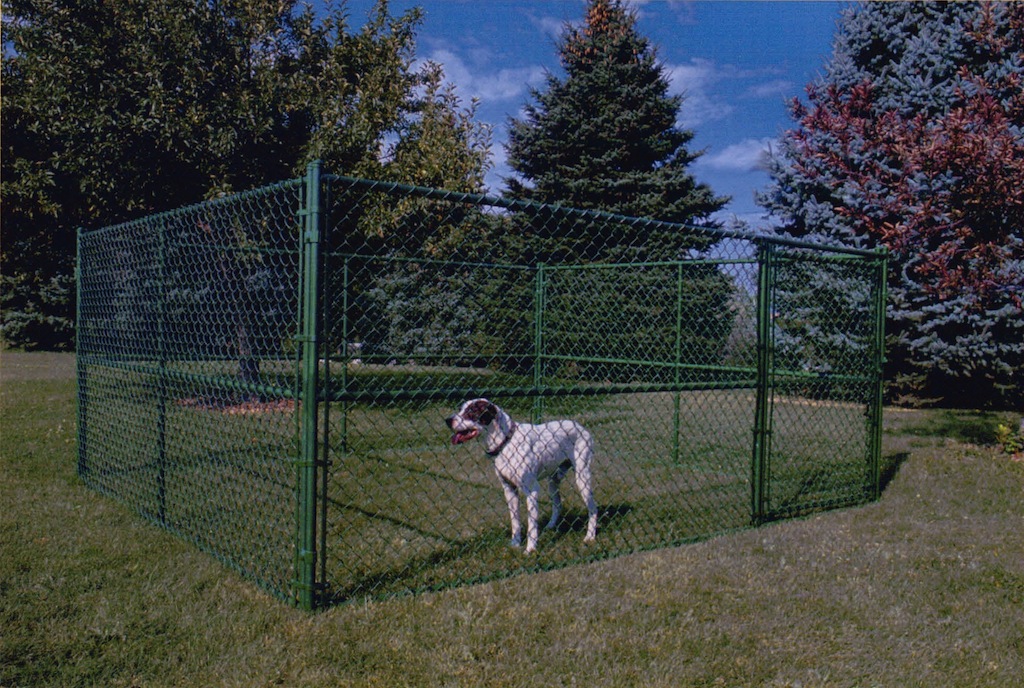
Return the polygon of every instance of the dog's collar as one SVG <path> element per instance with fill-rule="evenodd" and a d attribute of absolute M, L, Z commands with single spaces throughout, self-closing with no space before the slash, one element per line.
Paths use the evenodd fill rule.
<path fill-rule="evenodd" d="M 517 429 L 517 424 L 513 422 L 508 433 L 499 445 L 492 451 L 486 451 L 486 454 L 491 457 L 495 457 L 500 454 L 503 449 L 508 445 Z"/>

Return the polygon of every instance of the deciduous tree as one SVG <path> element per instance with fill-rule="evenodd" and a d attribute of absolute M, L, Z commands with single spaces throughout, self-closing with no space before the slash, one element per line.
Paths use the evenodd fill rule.
<path fill-rule="evenodd" d="M 100 226 L 294 176 L 312 159 L 322 159 L 329 172 L 398 179 L 415 173 L 434 184 L 467 190 L 479 189 L 489 140 L 454 94 L 439 89 L 436 67 L 414 68 L 415 31 L 422 17 L 417 9 L 393 17 L 386 0 L 379 0 L 363 28 L 353 30 L 344 3 L 319 16 L 294 0 L 160 0 L 97 1 L 15 0 L 5 3 L 4 98 L 2 120 L 3 339 L 22 346 L 67 346 L 72 328 L 71 272 L 76 226 Z"/>

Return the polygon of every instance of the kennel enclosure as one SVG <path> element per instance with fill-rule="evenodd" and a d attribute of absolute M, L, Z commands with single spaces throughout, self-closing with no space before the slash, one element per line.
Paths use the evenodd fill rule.
<path fill-rule="evenodd" d="M 878 497 L 886 253 L 826 246 L 780 238 L 326 174 L 315 162 L 301 178 L 109 227 L 78 232 L 78 473 L 84 482 L 201 548 L 280 598 L 309 609 L 342 601 L 440 588 L 686 542 L 807 512 L 862 503 Z M 506 506 L 489 460 L 476 445 L 451 445 L 444 420 L 462 400 L 489 397 L 522 422 L 571 417 L 587 426 L 595 438 L 594 480 L 601 521 L 596 545 L 582 544 L 585 512 L 573 489 L 563 486 L 566 513 L 558 530 L 542 534 L 538 555 L 527 557 L 509 547 Z"/>

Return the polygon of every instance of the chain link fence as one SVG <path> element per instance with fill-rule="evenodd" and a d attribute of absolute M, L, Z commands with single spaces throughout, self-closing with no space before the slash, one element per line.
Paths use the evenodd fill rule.
<path fill-rule="evenodd" d="M 859 504 L 878 496 L 886 256 L 582 210 L 327 175 L 315 163 L 304 178 L 79 235 L 79 474 L 86 483 L 206 550 L 274 594 L 307 609 L 349 600 L 435 589 L 676 544 L 815 510 Z M 509 516 L 492 460 L 476 442 L 453 445 L 445 420 L 465 399 L 488 397 L 519 423 L 572 418 L 587 427 L 594 438 L 593 485 L 599 508 L 598 541 L 585 545 L 587 511 L 575 491 L 564 485 L 565 513 L 555 529 L 542 533 L 536 555 L 509 546 Z"/>

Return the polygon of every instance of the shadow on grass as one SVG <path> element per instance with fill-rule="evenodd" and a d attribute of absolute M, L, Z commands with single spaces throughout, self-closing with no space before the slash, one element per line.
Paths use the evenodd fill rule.
<path fill-rule="evenodd" d="M 904 434 L 920 437 L 934 437 L 947 438 L 976 445 L 990 445 L 996 443 L 997 427 L 1004 419 L 1004 414 L 986 411 L 944 409 L 932 412 L 923 417 L 923 421 L 903 429 Z"/>
<path fill-rule="evenodd" d="M 886 455 L 881 458 L 879 484 L 880 492 L 884 492 L 893 479 L 898 475 L 899 471 L 903 464 L 909 457 L 910 453 L 906 451 L 901 451 Z"/>
<path fill-rule="evenodd" d="M 536 555 L 524 555 L 522 549 L 510 545 L 508 528 L 494 528 L 475 537 L 459 541 L 447 541 L 444 548 L 394 565 L 386 570 L 362 576 L 341 585 L 328 585 L 323 592 L 322 605 L 328 607 L 369 598 L 374 599 L 433 591 L 469 584 L 480 583 L 522 574 L 565 567 L 593 557 L 589 549 L 595 546 L 583 543 L 587 520 L 585 511 L 568 510 L 546 543 L 543 535 Z M 629 504 L 612 504 L 599 509 L 599 531 L 615 531 L 618 522 L 626 518 L 635 508 Z"/>

